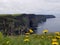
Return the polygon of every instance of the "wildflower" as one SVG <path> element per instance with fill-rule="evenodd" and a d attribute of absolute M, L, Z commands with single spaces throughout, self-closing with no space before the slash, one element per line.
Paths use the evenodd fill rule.
<path fill-rule="evenodd" d="M 26 35 L 25 37 L 27 38 L 30 37 Z"/>
<path fill-rule="evenodd" d="M 60 35 L 60 33 L 59 32 L 55 32 L 56 35 Z"/>
<path fill-rule="evenodd" d="M 53 42 L 56 42 L 58 40 L 56 39 L 52 39 Z"/>
<path fill-rule="evenodd" d="M 31 33 L 26 33 L 24 34 L 29 35 Z"/>
<path fill-rule="evenodd" d="M 49 31 L 46 29 L 42 31 L 44 32 L 42 33 L 47 33 Z"/>
<path fill-rule="evenodd" d="M 57 39 L 60 39 L 60 36 L 56 36 Z"/>
<path fill-rule="evenodd" d="M 27 39 L 24 39 L 24 42 L 29 42 L 31 40 Z"/>
<path fill-rule="evenodd" d="M 31 33 L 33 33 L 33 30 L 31 29 L 28 31 Z"/>
<path fill-rule="evenodd" d="M 52 42 L 52 45 L 59 45 L 59 43 L 57 42 Z"/>
<path fill-rule="evenodd" d="M 5 42 L 8 44 L 9 44 L 10 41 Z"/>

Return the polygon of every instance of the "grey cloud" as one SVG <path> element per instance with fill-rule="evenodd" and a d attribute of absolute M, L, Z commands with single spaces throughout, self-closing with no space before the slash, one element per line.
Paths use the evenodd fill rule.
<path fill-rule="evenodd" d="M 45 14 L 43 13 L 48 14 L 54 14 L 59 12 L 60 11 L 60 1 L 58 0 L 56 1 L 59 1 L 59 4 L 58 2 L 54 2 L 57 0 L 53 1 L 55 0 L 51 1 L 53 0 L 4 0 L 0 1 L 0 14 L 3 13 L 8 13 L 6 14 L 10 13 L 8 14 L 12 13 L 10 14 L 15 13 L 40 13 Z M 53 2 L 55 3 L 52 3 Z"/>
<path fill-rule="evenodd" d="M 54 3 L 58 2 L 59 4 L 60 0 L 46 0 L 44 1 L 53 2 L 53 3 L 56 2 Z"/>

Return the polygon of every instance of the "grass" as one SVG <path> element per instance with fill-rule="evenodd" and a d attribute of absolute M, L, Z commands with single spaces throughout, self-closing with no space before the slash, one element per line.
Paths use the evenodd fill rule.
<path fill-rule="evenodd" d="M 49 34 L 49 33 L 45 35 L 45 34 L 36 35 L 38 34 L 27 35 L 30 37 L 28 37 L 29 41 L 25 42 L 24 41 L 26 35 L 13 36 L 6 36 L 4 37 L 0 32 L 0 45 L 52 45 L 52 39 L 57 35 L 53 34 Z M 57 39 L 59 44 L 60 40 L 60 39 Z M 52 37 L 47 37 L 50 36 Z"/>

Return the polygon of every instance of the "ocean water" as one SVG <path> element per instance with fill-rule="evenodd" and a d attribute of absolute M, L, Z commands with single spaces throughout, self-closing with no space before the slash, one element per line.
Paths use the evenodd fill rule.
<path fill-rule="evenodd" d="M 47 19 L 47 21 L 42 23 L 39 23 L 37 29 L 37 34 L 43 33 L 41 32 L 45 29 L 48 29 L 49 32 L 54 32 L 59 31 L 60 33 L 60 18 L 49 18 L 51 19 Z"/>

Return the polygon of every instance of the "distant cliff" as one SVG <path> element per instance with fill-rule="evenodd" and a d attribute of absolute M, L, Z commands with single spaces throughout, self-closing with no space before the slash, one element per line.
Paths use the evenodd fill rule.
<path fill-rule="evenodd" d="M 55 16 L 53 15 L 45 15 L 46 18 L 55 18 Z"/>
<path fill-rule="evenodd" d="M 53 15 L 42 15 L 30 14 L 20 14 L 22 15 L 15 17 L 18 18 L 18 20 L 21 20 L 22 19 L 21 23 L 24 25 L 27 25 L 27 28 L 32 28 L 34 31 L 35 33 L 37 28 L 35 27 L 37 27 L 39 23 L 46 22 L 46 19 L 51 18 L 55 18 L 55 16 Z M 20 18 L 21 19 L 19 19 L 19 18 Z"/>
<path fill-rule="evenodd" d="M 9 34 L 10 35 L 14 33 L 17 34 L 21 34 L 22 31 L 23 34 L 27 32 L 30 28 L 33 29 L 34 33 L 37 31 L 37 27 L 39 23 L 46 22 L 46 19 L 51 18 L 55 18 L 55 16 L 53 15 L 42 15 L 30 14 L 17 14 L 11 15 L 13 14 L 9 14 L 2 16 L 1 14 L 0 19 L 0 29 L 2 32 L 2 29 L 4 34 Z M 5 31 L 6 29 L 6 33 Z"/>

